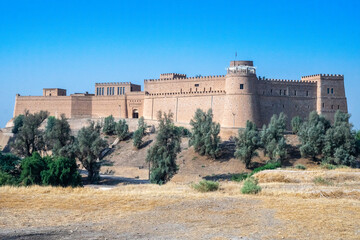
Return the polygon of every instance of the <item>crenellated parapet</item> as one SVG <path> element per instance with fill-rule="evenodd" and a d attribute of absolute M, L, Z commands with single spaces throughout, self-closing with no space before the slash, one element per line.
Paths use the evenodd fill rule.
<path fill-rule="evenodd" d="M 210 76 L 197 76 L 193 77 L 177 78 L 169 78 L 151 79 L 146 79 L 145 78 L 144 83 L 155 82 L 173 81 L 179 80 L 183 81 L 192 80 L 212 80 L 218 78 L 225 78 L 225 75 L 214 75 Z"/>
<path fill-rule="evenodd" d="M 274 82 L 287 84 L 290 83 L 295 83 L 299 84 L 308 83 L 312 83 L 316 84 L 316 81 L 308 80 L 296 80 L 280 79 L 276 79 L 268 78 L 262 77 L 264 78 L 258 77 L 258 80 L 261 81 Z"/>

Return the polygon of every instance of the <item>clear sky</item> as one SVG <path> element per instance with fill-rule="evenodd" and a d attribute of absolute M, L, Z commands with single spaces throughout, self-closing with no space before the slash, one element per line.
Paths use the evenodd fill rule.
<path fill-rule="evenodd" d="M 144 79 L 158 78 L 160 73 L 171 72 L 185 73 L 189 76 L 225 74 L 225 69 L 237 51 L 237 60 L 253 60 L 259 75 L 271 78 L 298 79 L 302 76 L 319 73 L 344 74 L 349 111 L 352 115 L 351 120 L 358 130 L 360 126 L 360 109 L 357 105 L 360 101 L 360 1 L 333 1 L 329 0 L 323 1 L 256 1 L 252 0 L 212 1 L 181 0 L 177 1 L 139 1 L 135 0 L 127 1 L 55 0 L 31 1 L 0 0 L 0 127 L 4 127 L 7 121 L 12 117 L 16 92 L 22 95 L 42 95 L 42 88 L 58 87 L 67 89 L 69 93 L 88 91 L 94 93 L 94 82 L 106 82 L 129 81 L 142 85 Z"/>

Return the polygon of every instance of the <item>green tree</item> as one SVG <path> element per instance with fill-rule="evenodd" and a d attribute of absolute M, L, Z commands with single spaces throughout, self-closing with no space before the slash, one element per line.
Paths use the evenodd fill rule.
<path fill-rule="evenodd" d="M 113 135 L 115 132 L 115 128 L 116 124 L 112 115 L 111 115 L 107 117 L 106 117 L 104 121 L 103 132 L 107 135 Z"/>
<path fill-rule="evenodd" d="M 116 134 L 120 141 L 121 141 L 127 138 L 129 135 L 128 125 L 125 120 L 120 120 L 116 125 L 115 130 Z"/>
<path fill-rule="evenodd" d="M 302 124 L 300 129 L 298 133 L 299 139 L 301 143 L 300 150 L 302 157 L 311 157 L 316 160 L 316 156 L 322 153 L 325 143 L 325 138 L 326 132 L 331 126 L 329 121 L 323 116 L 316 114 L 318 113 L 314 111 L 309 114 L 309 119 Z"/>
<path fill-rule="evenodd" d="M 76 142 L 78 143 L 74 146 L 77 146 L 76 154 L 77 158 L 82 164 L 84 168 L 88 171 L 88 180 L 93 183 L 99 180 L 100 163 L 98 160 L 100 157 L 101 151 L 108 146 L 106 141 L 100 137 L 100 130 L 95 126 L 94 122 L 90 122 L 90 126 L 81 128 L 78 134 Z"/>
<path fill-rule="evenodd" d="M 206 113 L 200 109 L 197 109 L 194 118 L 189 122 L 192 127 L 192 133 L 189 141 L 189 145 L 194 147 L 195 152 L 199 153 L 201 155 L 205 155 L 214 158 L 218 157 L 221 153 L 220 142 L 220 138 L 218 135 L 220 132 L 220 124 L 213 122 L 213 114 L 211 109 Z"/>
<path fill-rule="evenodd" d="M 152 183 L 163 184 L 170 180 L 177 171 L 176 158 L 178 152 L 180 152 L 181 132 L 174 126 L 173 119 L 173 115 L 170 111 L 169 114 L 158 112 L 159 128 L 158 133 L 155 144 L 148 151 L 146 160 L 151 163 L 151 172 L 150 179 Z"/>
<path fill-rule="evenodd" d="M 292 130 L 294 134 L 297 134 L 299 131 L 302 123 L 302 119 L 298 116 L 295 116 L 291 121 Z"/>
<path fill-rule="evenodd" d="M 81 176 L 80 175 L 75 161 L 76 160 L 62 157 L 55 157 L 48 163 L 48 169 L 41 172 L 42 183 L 45 185 L 60 186 L 64 187 L 71 186 L 73 187 L 82 186 Z"/>
<path fill-rule="evenodd" d="M 23 156 L 31 156 L 35 152 L 39 151 L 44 150 L 45 145 L 44 140 L 43 131 L 39 130 L 39 127 L 48 116 L 48 112 L 41 111 L 38 113 L 32 114 L 26 113 L 23 120 L 23 126 L 19 130 L 14 143 L 12 146 L 14 150 L 18 155 Z"/>
<path fill-rule="evenodd" d="M 353 166 L 355 165 L 357 152 L 356 151 L 357 146 L 356 137 L 356 132 L 352 129 L 353 125 L 349 122 L 350 114 L 344 113 L 337 111 L 335 115 L 334 124 L 332 127 L 327 130 L 325 137 L 325 142 L 324 146 L 323 151 L 324 160 L 327 162 L 344 165 Z"/>
<path fill-rule="evenodd" d="M 140 117 L 138 121 L 138 129 L 134 132 L 133 137 L 133 144 L 137 149 L 141 148 L 141 147 L 143 143 L 142 139 L 145 134 L 146 126 L 145 122 L 143 117 Z"/>
<path fill-rule="evenodd" d="M 12 154 L 8 153 L 9 154 L 2 154 L 0 151 L 0 171 L 8 173 L 12 175 L 16 175 L 18 173 L 18 169 L 17 169 L 20 162 L 20 159 L 16 156 Z"/>
<path fill-rule="evenodd" d="M 47 160 L 49 159 L 43 158 L 41 157 L 39 153 L 35 152 L 32 155 L 32 156 L 24 158 L 21 162 L 21 170 L 20 181 L 21 181 L 23 185 L 27 186 L 28 185 L 39 184 L 39 186 L 42 182 L 41 175 L 42 170 L 47 170 L 48 166 L 47 165 Z"/>
<path fill-rule="evenodd" d="M 57 119 L 53 117 L 49 117 L 48 120 L 47 125 L 45 129 L 45 138 L 47 150 L 52 150 L 54 156 L 55 155 L 59 155 L 59 153 L 60 149 L 64 147 L 70 143 L 71 137 L 71 131 L 70 126 L 64 114 L 62 114 L 60 119 Z"/>
<path fill-rule="evenodd" d="M 17 134 L 19 130 L 23 125 L 24 117 L 24 115 L 20 114 L 22 115 L 18 115 L 14 120 L 14 125 L 12 129 L 12 133 Z"/>
<path fill-rule="evenodd" d="M 268 156 L 269 156 L 270 160 L 275 161 L 279 160 L 279 152 L 283 158 L 284 154 L 282 153 L 286 150 L 287 144 L 283 145 L 285 142 L 284 135 L 286 127 L 286 122 L 287 118 L 285 114 L 281 112 L 278 117 L 275 113 L 272 117 L 268 126 L 264 125 L 260 134 L 261 144 L 261 145 L 264 150 L 264 154 Z M 281 146 L 277 146 L 281 143 L 282 145 Z M 285 149 L 281 148 L 285 146 Z M 281 149 L 281 154 L 280 152 Z"/>
<path fill-rule="evenodd" d="M 245 130 L 243 130 L 239 129 L 238 133 L 238 137 L 236 140 L 236 146 L 235 157 L 241 160 L 245 163 L 247 169 L 248 167 L 249 169 L 251 162 L 252 158 L 258 155 L 256 151 L 259 147 L 260 143 L 260 140 L 259 133 L 256 126 L 253 122 L 249 121 L 247 121 Z"/>

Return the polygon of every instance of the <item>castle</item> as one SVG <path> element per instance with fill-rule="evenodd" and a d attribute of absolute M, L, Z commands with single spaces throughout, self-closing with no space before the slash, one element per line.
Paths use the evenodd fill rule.
<path fill-rule="evenodd" d="M 284 112 L 290 119 L 297 115 L 305 119 L 311 111 L 316 111 L 332 120 L 337 109 L 347 113 L 347 103 L 344 86 L 344 75 L 320 74 L 301 77 L 301 80 L 282 80 L 257 77 L 255 68 L 252 61 L 231 61 L 226 75 L 192 77 L 188 77 L 184 74 L 171 73 L 161 74 L 159 79 L 144 80 L 144 91 L 141 91 L 141 86 L 128 82 L 106 83 L 95 83 L 95 94 L 83 93 L 77 93 L 67 96 L 66 90 L 57 88 L 43 89 L 43 96 L 24 96 L 16 95 L 14 117 L 29 109 L 31 113 L 46 109 L 52 116 L 59 117 L 62 113 L 68 118 L 100 118 L 112 115 L 116 118 L 137 118 L 142 116 L 148 120 L 156 120 L 158 110 L 174 113 L 174 120 L 177 125 L 188 125 L 198 107 L 204 110 L 212 109 L 215 121 L 221 124 L 222 128 L 236 129 L 245 127 L 247 119 L 255 122 L 258 127 L 268 123 L 272 115 Z"/>

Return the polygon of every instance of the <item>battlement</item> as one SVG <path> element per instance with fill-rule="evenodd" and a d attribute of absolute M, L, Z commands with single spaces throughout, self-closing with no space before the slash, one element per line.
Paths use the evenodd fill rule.
<path fill-rule="evenodd" d="M 315 74 L 313 75 L 309 75 L 300 77 L 303 79 L 308 78 L 324 77 L 335 77 L 337 78 L 342 77 L 343 79 L 344 75 L 340 74 Z"/>
<path fill-rule="evenodd" d="M 186 74 L 172 73 L 163 73 L 165 74 L 160 74 L 160 79 L 181 79 L 186 78 Z"/>
<path fill-rule="evenodd" d="M 105 82 L 103 83 L 95 83 L 95 86 L 102 86 L 117 85 L 135 85 L 130 82 Z"/>
<path fill-rule="evenodd" d="M 303 81 L 305 80 L 294 80 L 280 79 L 264 78 L 266 77 L 260 78 L 262 77 L 258 77 L 258 80 L 261 81 L 269 81 L 273 82 L 290 83 L 296 83 L 300 84 L 305 83 L 316 83 L 316 81 L 307 80 Z"/>
<path fill-rule="evenodd" d="M 223 78 L 226 76 L 224 75 L 215 75 L 211 76 L 201 76 L 191 77 L 181 78 L 184 80 L 190 80 L 201 79 L 205 80 L 217 78 Z M 159 78 L 161 79 L 145 79 L 144 82 L 151 82 L 162 81 L 166 81 L 179 80 L 179 78 L 161 78 L 163 79 Z"/>

